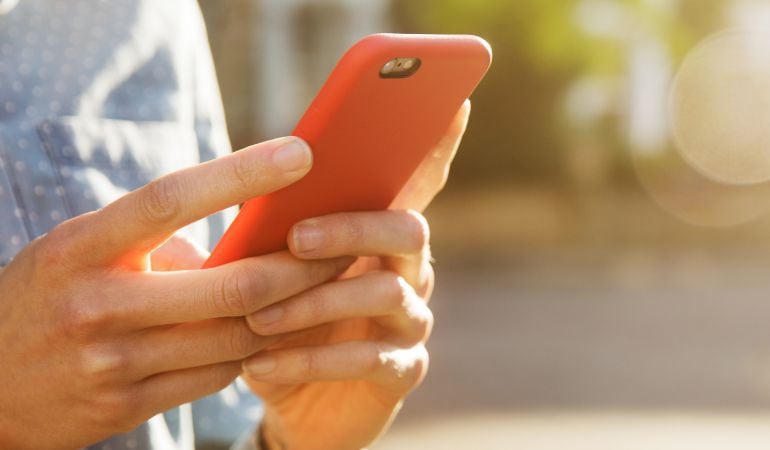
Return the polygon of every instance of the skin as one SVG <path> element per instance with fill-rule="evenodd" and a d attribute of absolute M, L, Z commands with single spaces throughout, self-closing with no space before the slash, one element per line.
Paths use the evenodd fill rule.
<path fill-rule="evenodd" d="M 405 396 L 424 377 L 428 360 L 424 345 L 433 321 L 426 303 L 434 281 L 429 262 L 427 225 L 418 212 L 397 211 L 333 215 L 296 225 L 288 238 L 291 250 L 240 261 L 212 269 L 196 270 L 207 255 L 175 232 L 186 225 L 222 209 L 287 186 L 304 176 L 312 165 L 312 155 L 304 142 L 294 138 L 284 138 L 252 146 L 237 153 L 160 178 L 98 211 L 68 220 L 28 245 L 0 274 L 0 359 L 9 370 L 0 372 L 0 448 L 79 448 L 133 428 L 158 413 L 222 389 L 244 371 L 251 386 L 266 402 L 265 436 L 273 448 L 363 448 L 386 428 Z M 399 208 L 423 209 L 440 189 L 466 123 L 469 109 L 467 103 L 431 157 L 427 159 L 397 202 Z M 330 237 L 310 252 L 303 246 L 311 226 Z M 271 305 L 285 311 L 279 320 L 267 323 Z"/>
<path fill-rule="evenodd" d="M 468 122 L 471 104 L 466 101 L 441 142 L 422 164 L 394 203 L 394 211 L 338 214 L 299 223 L 291 230 L 288 242 L 292 254 L 303 260 L 315 261 L 347 255 L 363 256 L 340 280 L 321 285 L 248 317 L 249 326 L 259 335 L 272 336 L 303 330 L 308 331 L 283 340 L 244 362 L 245 379 L 266 404 L 263 436 L 271 449 L 360 449 L 369 445 L 386 430 L 400 408 L 406 395 L 424 379 L 429 360 L 425 345 L 433 324 L 433 316 L 427 304 L 434 286 L 434 273 L 431 265 L 428 224 L 420 213 L 445 185 L 450 166 Z M 307 247 L 307 236 L 315 236 L 313 246 Z"/>

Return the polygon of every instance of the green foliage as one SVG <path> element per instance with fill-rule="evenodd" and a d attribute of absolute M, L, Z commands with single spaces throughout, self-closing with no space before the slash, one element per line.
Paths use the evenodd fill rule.
<path fill-rule="evenodd" d="M 403 31 L 425 33 L 463 33 L 478 34 L 489 41 L 495 51 L 495 61 L 487 78 L 474 96 L 474 117 L 455 171 L 455 180 L 496 180 L 557 178 L 562 175 L 563 155 L 573 131 L 564 126 L 562 110 L 564 95 L 575 79 L 590 76 L 621 78 L 626 71 L 628 42 L 640 33 L 654 36 L 667 45 L 673 58 L 678 60 L 704 35 L 718 28 L 726 0 L 680 0 L 673 9 L 667 0 L 605 0 L 605 4 L 622 9 L 628 19 L 627 36 L 591 36 L 577 23 L 576 9 L 584 0 L 396 0 L 396 14 Z M 617 130 L 614 134 L 604 127 L 603 132 L 609 147 L 619 151 Z"/>

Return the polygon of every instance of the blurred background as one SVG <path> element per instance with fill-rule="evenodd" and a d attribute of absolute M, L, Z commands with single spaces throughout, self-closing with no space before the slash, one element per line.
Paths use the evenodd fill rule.
<path fill-rule="evenodd" d="M 207 21 L 234 147 L 289 133 L 341 54 L 360 37 L 373 32 L 470 33 L 487 38 L 496 53 L 492 69 L 474 96 L 472 121 L 447 188 L 426 213 L 433 227 L 438 286 L 433 305 L 438 322 L 430 345 L 433 367 L 424 385 L 412 395 L 390 433 L 373 449 L 521 448 L 532 449 L 580 449 L 769 448 L 770 439 L 770 277 L 766 274 L 770 256 L 770 172 L 761 156 L 768 152 L 762 131 L 770 128 L 770 71 L 761 66 L 748 83 L 732 70 L 743 53 L 727 50 L 707 51 L 723 30 L 755 30 L 770 27 L 769 0 L 315 0 L 200 0 Z M 720 176 L 735 139 L 753 137 L 736 169 Z"/>

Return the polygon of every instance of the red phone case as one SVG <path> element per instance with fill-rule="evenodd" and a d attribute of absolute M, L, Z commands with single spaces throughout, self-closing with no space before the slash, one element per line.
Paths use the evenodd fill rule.
<path fill-rule="evenodd" d="M 246 202 L 236 218 L 214 250 L 204 267 L 213 267 L 247 257 L 262 255 L 287 248 L 287 233 L 294 224 L 305 219 L 343 211 L 370 211 L 387 209 L 419 164 L 443 136 L 456 113 L 484 76 L 491 62 L 490 46 L 480 37 L 460 35 L 413 35 L 379 34 L 363 38 L 345 54 L 293 132 L 310 144 L 314 155 L 314 166 L 302 180 L 284 189 Z M 408 78 L 382 78 L 379 73 L 384 64 L 396 58 L 420 58 L 421 64 L 418 71 Z"/>

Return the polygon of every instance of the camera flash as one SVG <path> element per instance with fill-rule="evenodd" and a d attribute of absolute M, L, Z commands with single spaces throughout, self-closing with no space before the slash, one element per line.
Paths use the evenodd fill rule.
<path fill-rule="evenodd" d="M 388 74 L 392 73 L 396 65 L 396 60 L 391 60 L 386 63 L 383 67 L 381 71 L 382 74 Z"/>

